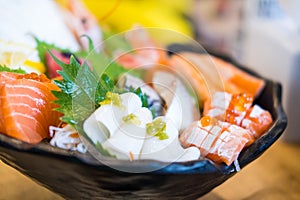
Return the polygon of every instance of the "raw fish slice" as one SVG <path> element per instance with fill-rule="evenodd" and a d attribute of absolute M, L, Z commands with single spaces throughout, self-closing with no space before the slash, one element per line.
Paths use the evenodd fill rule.
<path fill-rule="evenodd" d="M 15 80 L 18 76 L 18 74 L 14 73 L 5 72 L 1 72 L 0 75 L 0 91 L 1 91 L 4 84 L 10 81 L 11 81 Z M 3 133 L 5 132 L 4 121 L 2 110 L 1 108 L 0 111 L 0 132 Z M 1 105 L 1 100 L 0 98 L 0 107 Z"/>
<path fill-rule="evenodd" d="M 184 52 L 177 55 L 173 55 L 169 60 L 169 65 L 178 73 L 190 78 L 191 83 L 194 87 L 199 97 L 205 101 L 210 99 L 212 94 L 213 94 L 217 91 L 225 91 L 231 93 L 246 93 L 251 95 L 254 97 L 258 96 L 265 84 L 263 80 L 255 77 L 233 66 L 232 64 L 210 55 L 203 55 L 194 53 Z"/>
<path fill-rule="evenodd" d="M 19 74 L 15 73 L 5 72 L 1 72 L 0 75 L 0 84 L 4 84 L 10 81 L 12 81 L 18 78 L 16 77 L 19 77 Z"/>
<path fill-rule="evenodd" d="M 231 165 L 232 164 L 234 160 L 236 160 L 239 154 L 245 146 L 248 141 L 247 138 L 242 135 L 241 132 L 249 132 L 244 129 L 235 125 L 231 125 L 230 127 L 234 127 L 235 131 L 232 131 L 226 130 L 220 133 L 219 137 L 210 151 L 207 155 L 206 157 L 212 160 L 217 163 L 221 163 L 223 162 L 227 164 L 227 165 Z"/>
<path fill-rule="evenodd" d="M 237 68 L 228 62 L 225 61 L 219 58 L 212 56 L 213 62 L 219 67 L 220 73 L 224 81 L 225 86 L 225 90 L 231 93 L 245 93 L 249 94 L 254 97 L 258 96 L 265 85 L 264 81 L 263 80 L 253 76 Z"/>
<path fill-rule="evenodd" d="M 161 71 L 156 71 L 153 76 L 153 86 L 158 93 L 164 100 L 166 103 L 167 108 L 165 116 L 173 121 L 179 131 L 181 131 L 188 127 L 193 121 L 200 119 L 200 115 L 198 107 L 195 102 L 191 95 L 194 95 L 193 92 L 189 92 L 186 87 L 181 80 L 172 74 L 167 72 Z"/>
<path fill-rule="evenodd" d="M 83 127 L 86 133 L 91 140 L 95 144 L 103 142 L 110 137 L 112 137 L 119 127 L 122 122 L 122 118 L 127 115 L 136 111 L 142 107 L 142 103 L 140 99 L 136 94 L 132 93 L 125 93 L 120 95 L 122 105 L 105 104 L 101 106 L 89 117 L 84 121 Z"/>
<path fill-rule="evenodd" d="M 261 136 L 272 124 L 272 117 L 270 113 L 257 105 L 252 106 L 253 100 L 252 96 L 244 93 L 231 95 L 231 94 L 224 92 L 216 92 L 213 96 L 211 100 L 206 102 L 204 108 L 204 114 L 217 119 L 223 121 L 240 126 L 250 131 L 252 139 L 251 137 L 246 145 L 248 146 L 255 141 L 254 140 Z"/>
<path fill-rule="evenodd" d="M 206 157 L 212 160 L 217 163 L 221 163 L 223 162 L 229 165 L 235 160 L 236 160 L 239 154 L 246 144 L 251 138 L 250 132 L 249 131 L 238 126 L 229 124 L 229 123 L 218 121 L 208 116 L 204 116 L 200 121 L 195 122 L 183 132 L 180 136 L 180 140 L 181 144 L 185 147 L 189 147 L 194 146 L 200 149 L 201 155 Z"/>
<path fill-rule="evenodd" d="M 25 75 L 20 75 L 17 80 L 14 81 L 10 84 L 5 84 L 5 87 L 8 91 L 10 88 L 13 93 L 7 92 L 10 96 L 10 103 L 13 103 L 14 100 L 16 104 L 17 103 L 24 103 L 29 105 L 30 107 L 39 109 L 44 116 L 46 120 L 43 124 L 47 124 L 48 123 L 52 124 L 56 124 L 59 116 L 59 112 L 48 112 L 52 110 L 57 106 L 52 102 L 54 99 L 54 97 L 50 90 L 58 90 L 57 86 L 52 83 L 44 75 L 30 74 Z M 32 101 L 35 97 L 36 103 L 33 105 L 31 105 Z M 18 95 L 14 96 L 11 94 L 15 93 Z M 19 100 L 22 96 L 22 102 Z"/>
<path fill-rule="evenodd" d="M 250 109 L 249 109 L 246 115 L 241 124 L 242 127 L 249 130 L 252 134 L 252 135 L 255 139 L 261 136 L 264 132 L 268 130 L 268 129 L 272 124 L 273 121 L 272 118 L 271 114 L 267 111 L 263 109 L 257 105 L 255 105 Z"/>
<path fill-rule="evenodd" d="M 160 139 L 156 136 L 149 136 L 145 139 L 143 147 L 140 155 L 140 159 L 153 159 L 158 160 L 164 162 L 181 162 L 191 160 L 197 160 L 200 156 L 200 151 L 193 147 L 189 147 L 185 149 L 181 146 L 180 142 L 178 139 L 178 131 L 173 121 L 165 117 L 159 117 L 154 120 L 162 119 L 166 124 L 166 133 L 168 136 L 168 138 Z"/>
<path fill-rule="evenodd" d="M 28 74 L 26 75 L 18 75 L 15 80 L 11 80 L 7 81 L 1 85 L 0 90 L 1 97 L 0 102 L 0 108 L 2 116 L 1 127 L 1 131 L 10 136 L 29 143 L 37 143 L 49 136 L 48 127 L 52 125 L 57 126 L 59 122 L 60 113 L 52 110 L 57 106 L 52 102 L 56 99 L 50 91 L 59 89 L 48 79 L 42 75 L 32 74 Z"/>
<path fill-rule="evenodd" d="M 149 109 L 145 108 L 141 108 L 132 114 L 137 117 L 136 118 L 137 121 L 123 121 L 118 128 L 115 134 L 103 143 L 103 147 L 108 150 L 119 159 L 125 159 L 136 160 L 140 158 L 140 153 L 142 149 L 146 135 L 146 130 L 145 128 L 146 124 L 152 121 L 152 114 Z"/>
<path fill-rule="evenodd" d="M 213 96 L 211 100 L 206 101 L 204 108 L 204 112 L 203 110 L 204 115 L 208 115 L 214 118 L 216 118 L 222 121 L 225 121 L 232 124 L 240 125 L 241 121 L 245 117 L 246 113 L 250 108 L 253 102 L 253 98 L 252 96 L 245 93 L 235 94 L 231 94 L 224 92 L 216 92 Z"/>

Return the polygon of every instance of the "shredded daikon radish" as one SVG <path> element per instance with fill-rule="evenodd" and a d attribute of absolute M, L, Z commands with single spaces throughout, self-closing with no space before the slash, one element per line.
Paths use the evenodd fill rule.
<path fill-rule="evenodd" d="M 62 128 L 51 126 L 49 128 L 50 135 L 52 138 L 50 142 L 50 145 L 58 147 L 64 149 L 70 150 L 77 151 L 81 153 L 86 153 L 87 149 L 83 144 L 82 141 L 81 141 L 77 131 L 70 125 L 66 125 L 66 126 Z"/>
<path fill-rule="evenodd" d="M 241 171 L 240 170 L 240 166 L 238 160 L 239 159 L 235 159 L 234 161 L 234 165 L 237 172 Z"/>

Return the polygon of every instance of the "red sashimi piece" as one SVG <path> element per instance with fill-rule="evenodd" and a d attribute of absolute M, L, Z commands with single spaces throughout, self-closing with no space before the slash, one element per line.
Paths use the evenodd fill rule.
<path fill-rule="evenodd" d="M 60 76 L 57 72 L 61 70 L 61 68 L 52 57 L 50 53 L 47 52 L 45 55 L 45 60 L 47 68 L 47 71 L 49 78 L 54 79 L 52 78 L 56 78 Z M 69 64 L 71 55 L 73 54 L 69 53 L 61 52 L 55 50 L 51 50 L 51 53 L 59 60 L 66 64 Z M 78 58 L 75 59 L 81 64 L 84 62 L 84 59 Z"/>
<path fill-rule="evenodd" d="M 58 126 L 60 114 L 53 110 L 56 106 L 52 101 L 56 99 L 50 90 L 58 90 L 56 85 L 52 83 L 43 75 L 39 75 L 32 73 L 34 74 L 18 75 L 15 80 L 8 81 L 6 84 L 2 84 L 0 88 L 0 93 L 1 97 L 0 102 L 0 108 L 2 115 L 3 123 L 1 127 L 4 133 L 10 136 L 32 144 L 40 142 L 43 138 L 49 137 L 48 129 L 50 125 Z"/>
<path fill-rule="evenodd" d="M 49 53 L 47 52 L 45 56 L 46 63 L 48 76 L 51 78 L 54 78 L 59 76 L 60 75 L 56 72 L 59 70 L 61 70 L 61 68 L 55 61 Z M 53 50 L 50 52 L 58 59 L 64 63 L 69 64 L 70 56 L 66 56 L 60 52 Z"/>

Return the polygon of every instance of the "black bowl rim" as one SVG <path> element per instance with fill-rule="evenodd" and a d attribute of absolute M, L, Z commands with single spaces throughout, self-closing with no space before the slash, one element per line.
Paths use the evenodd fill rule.
<path fill-rule="evenodd" d="M 39 154 L 43 156 L 53 157 L 91 166 L 97 167 L 101 170 L 116 171 L 113 166 L 127 166 L 132 169 L 136 168 L 136 172 L 143 171 L 150 166 L 157 170 L 148 172 L 148 173 L 169 174 L 195 174 L 212 173 L 217 172 L 223 174 L 229 174 L 236 171 L 234 164 L 227 166 L 224 164 L 216 164 L 207 159 L 204 159 L 186 162 L 178 162 L 168 163 L 152 160 L 145 160 L 131 161 L 119 160 L 108 158 L 104 161 L 109 164 L 109 166 L 102 163 L 97 160 L 88 153 L 84 154 L 74 151 L 66 150 L 51 146 L 46 141 L 35 145 L 29 144 L 2 134 L 0 134 L 0 146 L 17 151 L 22 151 L 28 153 Z M 287 125 L 287 116 L 282 107 L 281 94 L 281 84 L 264 78 L 253 71 L 243 66 L 242 66 L 233 59 L 227 56 L 222 55 L 210 52 L 210 54 L 217 56 L 252 75 L 263 79 L 268 84 L 272 85 L 272 92 L 273 106 L 275 109 L 275 113 L 276 117 L 271 128 L 262 136 L 247 148 L 241 152 L 238 158 L 239 164 L 241 169 L 251 162 L 256 159 L 276 141 L 281 136 Z"/>

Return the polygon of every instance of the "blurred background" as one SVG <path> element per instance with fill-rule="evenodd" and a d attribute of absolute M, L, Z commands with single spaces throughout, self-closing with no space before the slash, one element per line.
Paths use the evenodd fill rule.
<path fill-rule="evenodd" d="M 88 11 L 77 7 L 69 7 L 69 0 L 16 0 L 12 1 L 0 0 L 1 11 L 0 16 L 0 23 L 2 27 L 0 33 L 0 64 L 18 65 L 20 59 L 25 66 L 25 60 L 31 60 L 27 67 L 35 70 L 40 68 L 38 57 L 34 49 L 36 45 L 28 33 L 33 33 L 40 38 L 64 48 L 68 48 L 76 50 L 85 45 L 80 43 L 78 36 L 81 32 L 97 35 L 94 37 L 100 41 L 114 34 L 129 30 L 133 25 L 137 24 L 147 27 L 155 27 L 173 30 L 197 41 L 209 50 L 227 55 L 235 59 L 242 64 L 256 71 L 264 77 L 280 82 L 283 87 L 283 104 L 288 116 L 288 126 L 282 138 L 285 143 L 300 143 L 300 133 L 297 126 L 300 117 L 300 72 L 300 0 L 165 0 L 82 0 Z M 186 41 L 179 38 L 161 34 L 154 37 L 164 45 L 175 43 L 182 43 Z M 37 195 L 47 194 L 44 199 L 53 199 L 60 198 L 37 186 L 29 184 L 27 189 L 37 190 Z M 0 199 L 19 199 L 27 190 L 22 190 L 20 194 L 7 193 L 3 197 L 4 191 L 0 188 Z M 11 181 L 19 177 L 12 170 L 3 165 L 0 169 L 4 173 L 9 172 Z M 75 23 L 80 23 L 83 28 L 78 31 L 78 27 L 70 26 L 70 20 Z M 277 147 L 291 154 L 290 146 Z M 70 14 L 61 14 L 61 10 L 67 10 Z M 92 29 L 93 23 L 97 24 L 99 29 Z M 79 16 L 78 20 L 73 20 L 74 16 L 70 18 L 71 15 Z M 22 178 L 26 183 L 31 181 Z M 298 153 L 300 147 L 295 147 Z M 87 17 L 90 21 L 86 21 Z"/>

